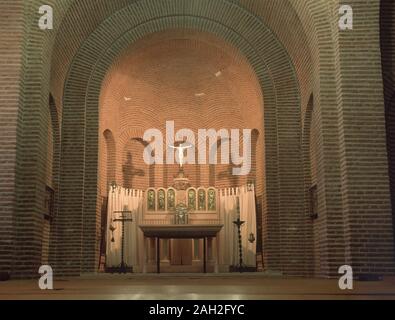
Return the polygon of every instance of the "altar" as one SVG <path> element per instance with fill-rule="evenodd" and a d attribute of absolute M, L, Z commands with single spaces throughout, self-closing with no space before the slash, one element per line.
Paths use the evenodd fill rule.
<path fill-rule="evenodd" d="M 178 174 L 174 179 L 172 187 L 155 189 L 150 187 L 146 192 L 145 206 L 143 212 L 143 219 L 139 225 L 140 230 L 142 231 L 144 244 L 142 261 L 144 262 L 143 272 L 154 272 L 152 266 L 155 261 L 156 271 L 164 270 L 168 272 L 207 272 L 207 270 L 218 272 L 218 234 L 223 227 L 218 210 L 218 192 L 216 188 L 192 187 L 181 166 Z M 155 251 L 155 258 L 151 253 Z"/>
<path fill-rule="evenodd" d="M 223 225 L 212 225 L 141 225 L 140 227 L 144 234 L 144 237 L 149 238 L 154 238 L 156 242 L 156 261 L 157 273 L 160 273 L 161 267 L 161 253 L 160 239 L 203 239 L 203 273 L 207 273 L 207 254 L 206 250 L 207 246 L 207 238 L 216 238 L 219 232 Z M 216 258 L 215 261 L 219 261 Z"/>
<path fill-rule="evenodd" d="M 256 221 L 254 185 L 248 185 L 237 188 L 230 188 L 220 190 L 214 187 L 196 187 L 191 185 L 181 166 L 170 188 L 149 188 L 143 191 L 125 189 L 119 186 L 113 186 L 109 192 L 106 266 L 109 270 L 113 270 L 123 262 L 135 272 L 149 273 L 170 272 L 227 272 L 239 263 L 241 247 L 244 264 L 252 267 L 256 267 Z M 115 222 L 120 220 L 115 212 L 119 212 L 131 212 L 131 221 L 125 225 L 123 230 Z M 234 221 L 239 218 L 246 220 L 245 226 L 241 230 L 240 237 Z"/>

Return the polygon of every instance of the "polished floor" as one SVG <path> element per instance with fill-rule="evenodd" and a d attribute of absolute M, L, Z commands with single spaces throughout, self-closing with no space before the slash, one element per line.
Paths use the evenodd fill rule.
<path fill-rule="evenodd" d="M 395 278 L 387 278 L 382 281 L 361 282 L 355 281 L 353 290 L 343 291 L 339 289 L 337 280 L 296 278 L 275 276 L 274 275 L 256 274 L 222 274 L 218 275 L 208 274 L 176 274 L 116 275 L 104 274 L 71 278 L 64 278 L 54 279 L 54 290 L 39 290 L 38 280 L 16 280 L 0 282 L 0 299 L 135 299 L 152 299 L 156 300 L 169 299 L 206 299 L 210 300 L 233 299 L 369 299 L 388 299 L 395 300 Z"/>

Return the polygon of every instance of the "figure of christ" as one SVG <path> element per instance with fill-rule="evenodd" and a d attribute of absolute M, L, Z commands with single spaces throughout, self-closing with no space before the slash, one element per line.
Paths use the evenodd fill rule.
<path fill-rule="evenodd" d="M 185 162 L 184 163 L 185 154 L 184 156 L 184 151 L 194 146 L 188 143 L 184 142 L 185 143 L 181 143 L 177 146 L 168 146 L 171 148 L 177 150 L 177 153 L 179 161 L 180 168 L 182 168 Z"/>

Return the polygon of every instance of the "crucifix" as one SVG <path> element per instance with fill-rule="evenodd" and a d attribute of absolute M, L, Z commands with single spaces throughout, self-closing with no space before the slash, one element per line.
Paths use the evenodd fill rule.
<path fill-rule="evenodd" d="M 171 148 L 177 150 L 177 154 L 179 162 L 180 168 L 181 171 L 183 169 L 185 154 L 184 156 L 184 151 L 192 147 L 193 145 L 186 142 L 182 143 L 178 143 L 180 144 L 178 146 L 172 145 L 168 146 Z"/>
<path fill-rule="evenodd" d="M 131 216 L 132 212 L 128 210 L 128 206 L 124 206 L 124 209 L 120 211 L 115 211 L 112 213 L 116 214 L 120 214 L 119 218 L 117 218 L 113 219 L 113 222 L 120 222 L 122 227 L 121 240 L 121 263 L 118 268 L 119 268 L 119 273 L 127 273 L 128 271 L 132 273 L 133 272 L 133 268 L 128 266 L 124 260 L 125 234 L 125 223 L 128 222 L 132 222 L 133 220 Z"/>

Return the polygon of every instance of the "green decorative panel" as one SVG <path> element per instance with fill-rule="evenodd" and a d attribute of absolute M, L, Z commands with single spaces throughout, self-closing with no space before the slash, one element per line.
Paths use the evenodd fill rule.
<path fill-rule="evenodd" d="M 155 191 L 153 190 L 149 190 L 147 194 L 147 210 L 154 211 L 155 209 Z"/>
<path fill-rule="evenodd" d="M 196 191 L 192 189 L 188 191 L 188 209 L 191 210 L 196 210 Z"/>
<path fill-rule="evenodd" d="M 171 189 L 167 191 L 167 210 L 174 210 L 175 208 L 175 191 Z"/>
<path fill-rule="evenodd" d="M 198 193 L 198 210 L 206 210 L 206 194 L 205 190 L 199 190 Z"/>
<path fill-rule="evenodd" d="M 164 211 L 166 210 L 165 203 L 165 190 L 162 189 L 158 191 L 158 207 L 157 207 L 159 211 Z"/>
<path fill-rule="evenodd" d="M 208 194 L 208 210 L 213 211 L 217 210 L 216 209 L 216 191 L 213 189 L 209 189 Z"/>

